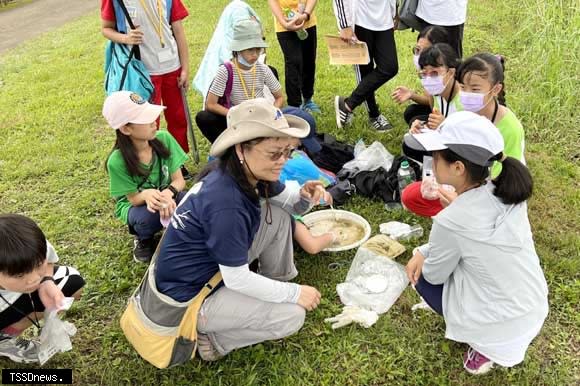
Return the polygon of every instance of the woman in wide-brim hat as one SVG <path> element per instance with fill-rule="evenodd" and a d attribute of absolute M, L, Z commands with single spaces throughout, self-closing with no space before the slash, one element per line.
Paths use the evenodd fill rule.
<path fill-rule="evenodd" d="M 162 242 L 155 264 L 155 278 L 158 291 L 177 301 L 185 302 L 193 298 L 216 272 L 221 271 L 224 285 L 213 292 L 205 301 L 200 311 L 197 325 L 199 355 L 206 360 L 216 360 L 235 349 L 267 340 L 279 339 L 297 332 L 303 324 L 306 310 L 314 310 L 320 302 L 320 293 L 314 287 L 286 282 L 298 275 L 293 260 L 292 226 L 291 213 L 302 214 L 322 199 L 332 200 L 318 181 L 307 182 L 300 191 L 290 192 L 278 179 L 283 166 L 294 148 L 309 131 L 308 123 L 301 118 L 286 115 L 262 98 L 246 101 L 228 111 L 228 127 L 213 143 L 210 154 L 220 159 L 202 170 L 200 178 L 176 210 Z M 259 263 L 258 273 L 251 272 L 248 264 L 257 259 Z"/>

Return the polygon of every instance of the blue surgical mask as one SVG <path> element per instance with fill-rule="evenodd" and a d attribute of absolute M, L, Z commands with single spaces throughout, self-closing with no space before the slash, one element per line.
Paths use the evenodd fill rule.
<path fill-rule="evenodd" d="M 460 102 L 464 109 L 464 110 L 472 112 L 477 112 L 483 109 L 486 105 L 485 100 L 485 95 L 488 93 L 477 93 L 460 91 L 459 94 Z"/>
<path fill-rule="evenodd" d="M 416 70 L 421 70 L 421 68 L 419 64 L 419 56 L 421 55 L 417 54 L 415 55 L 413 55 L 413 62 L 415 66 L 418 69 Z"/>
<path fill-rule="evenodd" d="M 445 89 L 445 84 L 443 81 L 443 76 L 439 76 L 435 77 L 426 77 L 421 79 L 422 86 L 426 90 L 428 94 L 432 95 L 440 95 Z"/>
<path fill-rule="evenodd" d="M 250 68 L 254 66 L 256 64 L 251 64 L 245 60 L 241 54 L 238 54 L 237 57 L 238 62 L 243 65 Z"/>

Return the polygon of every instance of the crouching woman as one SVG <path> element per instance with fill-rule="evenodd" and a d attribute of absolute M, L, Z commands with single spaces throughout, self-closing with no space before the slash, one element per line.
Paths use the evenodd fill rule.
<path fill-rule="evenodd" d="M 300 118 L 283 115 L 281 111 L 263 99 L 253 99 L 231 108 L 228 113 L 228 127 L 213 143 L 210 154 L 220 159 L 207 166 L 175 212 L 154 260 L 155 287 L 159 293 L 178 302 L 187 302 L 196 297 L 215 274 L 221 272 L 224 286 L 218 286 L 204 301 L 199 311 L 196 325 L 198 352 L 201 358 L 208 361 L 217 360 L 235 349 L 265 341 L 283 338 L 297 332 L 303 325 L 306 311 L 311 311 L 319 305 L 321 296 L 318 290 L 310 286 L 288 283 L 298 274 L 293 260 L 292 213 L 302 214 L 322 198 L 329 200 L 329 196 L 318 182 L 307 182 L 300 191 L 290 192 L 278 180 L 282 168 L 300 139 L 309 133 L 308 123 Z M 249 264 L 255 260 L 259 261 L 257 272 L 250 271 Z"/>
<path fill-rule="evenodd" d="M 527 168 L 517 159 L 504 156 L 504 143 L 500 133 L 490 120 L 470 112 L 459 112 L 448 117 L 438 130 L 405 136 L 406 145 L 417 150 L 433 151 L 434 171 L 438 183 L 452 185 L 458 194 L 451 203 L 434 217 L 428 244 L 419 247 L 407 265 L 407 274 L 418 292 L 433 309 L 444 317 L 446 326 L 446 338 L 466 343 L 470 346 L 464 357 L 464 367 L 471 374 L 481 374 L 487 372 L 496 364 L 506 367 L 511 367 L 523 361 L 527 348 L 540 330 L 548 313 L 547 286 L 535 249 L 527 213 L 526 201 L 532 194 L 532 178 Z M 489 169 L 494 161 L 502 162 L 502 171 L 494 180 L 488 181 Z M 450 193 L 440 189 L 440 196 L 445 197 Z"/>

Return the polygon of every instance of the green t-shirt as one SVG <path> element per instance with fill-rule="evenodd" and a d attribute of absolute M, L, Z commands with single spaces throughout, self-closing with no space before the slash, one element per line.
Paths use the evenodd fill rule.
<path fill-rule="evenodd" d="M 110 194 L 116 201 L 115 215 L 125 223 L 127 223 L 128 216 L 128 212 L 132 205 L 125 195 L 137 192 L 141 183 L 141 190 L 153 188 L 158 189 L 167 185 L 171 182 L 171 175 L 187 160 L 187 156 L 176 141 L 171 134 L 166 131 L 158 130 L 156 137 L 170 151 L 170 156 L 166 159 L 160 158 L 155 153 L 151 165 L 143 164 L 143 166 L 151 171 L 148 178 L 130 175 L 127 169 L 121 153 L 118 149 L 114 150 L 107 161 L 107 165 L 110 181 Z"/>
<path fill-rule="evenodd" d="M 507 109 L 507 112 L 497 124 L 496 126 L 500 132 L 504 140 L 504 155 L 512 157 L 519 160 L 525 164 L 524 154 L 525 138 L 523 127 L 521 123 L 511 110 Z M 501 163 L 496 162 L 492 165 L 491 174 L 492 179 L 498 176 L 502 169 Z"/>
<path fill-rule="evenodd" d="M 433 96 L 433 108 L 436 108 L 446 118 L 452 114 L 459 111 L 463 111 L 464 109 L 460 101 L 459 94 L 460 93 L 456 93 L 456 95 L 452 99 L 448 107 L 448 102 L 442 97 L 438 95 Z M 447 115 L 445 115 L 446 109 L 447 111 Z"/>

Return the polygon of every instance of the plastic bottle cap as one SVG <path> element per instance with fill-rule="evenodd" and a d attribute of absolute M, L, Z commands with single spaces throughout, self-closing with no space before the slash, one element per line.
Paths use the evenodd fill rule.
<path fill-rule="evenodd" d="M 403 168 L 408 168 L 409 166 L 409 164 L 407 160 L 403 160 L 405 161 L 402 161 L 400 166 Z"/>

